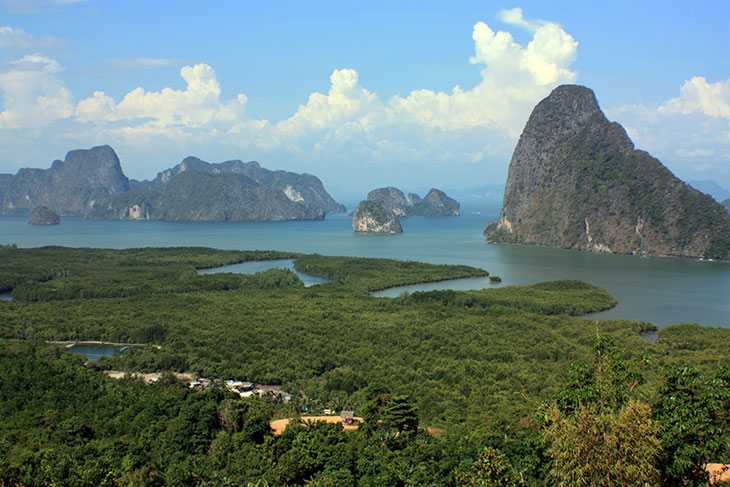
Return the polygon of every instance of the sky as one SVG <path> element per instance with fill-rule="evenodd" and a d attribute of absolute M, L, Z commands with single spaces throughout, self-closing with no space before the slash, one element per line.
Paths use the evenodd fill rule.
<path fill-rule="evenodd" d="M 683 180 L 712 180 L 730 189 L 730 1 L 724 0 L 499 1 L 233 1 L 0 0 L 0 173 L 15 173 L 21 167 L 46 168 L 73 149 L 110 144 L 118 154 L 128 177 L 147 180 L 191 154 L 209 162 L 258 160 L 264 167 L 316 174 L 336 199 L 390 185 L 409 190 L 432 187 L 461 189 L 505 183 L 511 154 L 532 108 L 559 84 L 576 83 L 592 88 L 608 118 L 623 125 L 637 148 L 650 152 Z"/>

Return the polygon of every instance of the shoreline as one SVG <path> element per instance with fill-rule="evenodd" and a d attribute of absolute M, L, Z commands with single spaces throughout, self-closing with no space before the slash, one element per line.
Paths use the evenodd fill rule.
<path fill-rule="evenodd" d="M 46 340 L 45 343 L 55 345 L 107 345 L 123 347 L 127 346 L 140 347 L 152 347 L 158 349 L 162 346 L 152 344 L 134 343 L 119 343 L 115 342 L 93 341 L 65 340 Z"/>

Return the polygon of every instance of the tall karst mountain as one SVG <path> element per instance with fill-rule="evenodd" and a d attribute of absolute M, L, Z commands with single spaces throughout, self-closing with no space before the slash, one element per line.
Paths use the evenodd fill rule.
<path fill-rule="evenodd" d="M 307 174 L 267 170 L 255 162 L 228 161 L 220 164 L 211 164 L 194 157 L 188 157 L 176 166 L 162 172 L 152 181 L 129 181 L 122 171 L 118 157 L 110 146 L 68 152 L 65 161 L 55 161 L 50 169 L 22 169 L 15 175 L 0 175 L 0 214 L 28 214 L 34 207 L 45 206 L 62 215 L 74 215 L 96 218 L 146 220 L 219 221 L 261 221 L 307 219 L 322 219 L 327 212 L 340 212 L 345 210 L 344 206 L 333 200 L 317 177 Z"/>
<path fill-rule="evenodd" d="M 0 176 L 0 214 L 29 214 L 37 206 L 45 206 L 62 215 L 87 215 L 97 202 L 106 200 L 114 194 L 129 191 L 129 181 L 122 171 L 119 159 L 111 146 L 105 145 L 86 150 L 75 150 L 68 152 L 64 161 L 56 160 L 49 169 L 24 168 L 19 170 L 16 175 L 4 174 Z"/>
<path fill-rule="evenodd" d="M 593 92 L 583 86 L 564 85 L 557 88 L 534 108 L 515 149 L 510 163 L 502 210 L 498 222 L 489 224 L 484 232 L 489 243 L 523 243 L 602 252 L 730 259 L 730 219 L 724 208 L 710 197 L 692 188 L 677 178 L 656 159 L 647 153 L 636 149 L 621 125 L 608 121 L 599 107 Z"/>

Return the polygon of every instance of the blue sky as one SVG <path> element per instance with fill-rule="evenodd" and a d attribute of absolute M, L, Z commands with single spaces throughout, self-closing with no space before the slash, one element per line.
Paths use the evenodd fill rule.
<path fill-rule="evenodd" d="M 712 179 L 730 189 L 730 3 L 726 1 L 524 1 L 516 3 L 485 1 L 251 2 L 0 0 L 0 173 L 15 173 L 19 167 L 46 167 L 72 149 L 108 143 L 117 150 L 127 176 L 147 179 L 191 154 L 214 163 L 230 159 L 259 160 L 265 167 L 317 174 L 334 195 L 361 194 L 377 186 L 462 188 L 504 183 L 512 150 L 533 106 L 560 83 L 578 83 L 592 88 L 608 117 L 624 125 L 637 147 L 649 151 L 684 180 Z"/>

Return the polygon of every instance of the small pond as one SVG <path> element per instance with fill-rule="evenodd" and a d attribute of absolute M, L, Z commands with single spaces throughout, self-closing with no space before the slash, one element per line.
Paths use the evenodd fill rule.
<path fill-rule="evenodd" d="M 199 270 L 198 274 L 211 274 L 227 272 L 231 273 L 252 274 L 271 269 L 287 269 L 291 271 L 299 277 L 307 287 L 317 284 L 325 283 L 331 280 L 301 273 L 295 270 L 294 265 L 292 260 L 270 260 L 268 261 L 255 261 L 247 262 L 220 267 Z"/>
<path fill-rule="evenodd" d="M 0 301 L 12 301 L 13 299 L 13 298 L 10 292 L 6 292 L 8 293 L 0 293 Z"/>
<path fill-rule="evenodd" d="M 96 360 L 104 356 L 116 356 L 121 355 L 135 348 L 142 348 L 138 345 L 132 345 L 100 343 L 88 343 L 78 342 L 80 343 L 58 344 L 53 345 L 64 348 L 71 353 L 83 355 L 87 361 Z"/>

